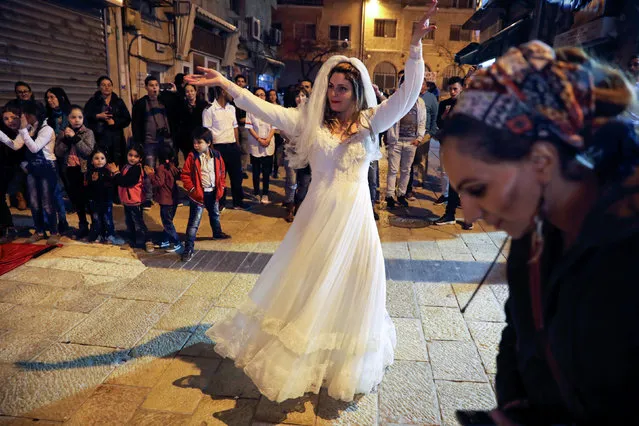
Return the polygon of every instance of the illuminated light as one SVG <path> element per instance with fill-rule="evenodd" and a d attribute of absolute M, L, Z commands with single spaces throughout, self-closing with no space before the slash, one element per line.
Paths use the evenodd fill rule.
<path fill-rule="evenodd" d="M 371 17 L 372 18 L 376 17 L 379 13 L 380 7 L 379 0 L 369 0 L 367 4 L 366 5 L 366 13 L 367 17 Z"/>

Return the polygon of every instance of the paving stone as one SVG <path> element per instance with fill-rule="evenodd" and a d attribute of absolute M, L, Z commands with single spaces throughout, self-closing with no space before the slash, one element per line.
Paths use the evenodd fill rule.
<path fill-rule="evenodd" d="M 211 308 L 202 321 L 201 324 L 211 326 L 217 322 L 225 319 L 235 312 L 235 308 L 227 308 L 215 306 Z"/>
<path fill-rule="evenodd" d="M 168 311 L 155 326 L 156 329 L 169 330 L 175 330 L 179 329 L 191 331 L 194 331 L 202 319 L 209 310 L 212 304 L 210 300 L 184 295 L 173 304 Z"/>
<path fill-rule="evenodd" d="M 501 307 L 504 308 L 505 304 L 508 299 L 509 295 L 509 290 L 507 284 L 493 284 L 488 286 L 493 292 L 494 295 Z"/>
<path fill-rule="evenodd" d="M 253 399 L 237 399 L 233 398 L 223 399 L 212 399 L 205 396 L 200 402 L 195 412 L 189 422 L 189 426 L 221 426 L 225 425 L 242 426 L 249 426 L 255 413 L 258 401 Z"/>
<path fill-rule="evenodd" d="M 57 310 L 42 307 L 18 306 L 0 315 L 0 324 L 7 329 L 18 330 L 27 333 L 38 333 L 45 332 L 52 335 L 59 335 L 63 334 L 87 318 L 87 314 Z"/>
<path fill-rule="evenodd" d="M 118 264 L 90 259 L 65 258 L 51 259 L 44 259 L 38 258 L 30 262 L 40 261 L 34 265 L 43 268 L 49 268 L 90 274 L 124 278 L 133 278 L 143 272 L 146 268 L 140 261 L 137 265 L 122 264 Z"/>
<path fill-rule="evenodd" d="M 459 310 L 454 308 L 438 307 L 420 306 L 421 316 L 424 334 L 426 340 L 470 340 L 470 335 L 468 331 L 463 317 Z"/>
<path fill-rule="evenodd" d="M 273 254 L 281 244 L 281 241 L 263 241 L 256 243 L 256 245 L 252 248 L 252 252 Z"/>
<path fill-rule="evenodd" d="M 463 233 L 459 235 L 467 246 L 476 245 L 491 245 L 496 248 L 497 248 L 494 242 L 487 233 Z"/>
<path fill-rule="evenodd" d="M 409 281 L 387 281 L 386 292 L 386 307 L 391 317 L 412 318 L 418 318 L 419 313 L 415 298 L 413 287 L 413 283 Z"/>
<path fill-rule="evenodd" d="M 496 383 L 495 385 L 496 375 L 494 374 L 488 374 L 488 378 L 494 393 L 496 394 Z"/>
<path fill-rule="evenodd" d="M 487 379 L 475 345 L 471 342 L 441 341 L 428 343 L 428 350 L 432 366 L 433 375 L 435 379 L 447 380 L 474 381 L 485 382 Z"/>
<path fill-rule="evenodd" d="M 439 416 L 434 383 L 429 363 L 409 361 L 396 361 L 387 371 L 379 389 L 379 415 L 382 424 L 390 423 L 439 424 Z"/>
<path fill-rule="evenodd" d="M 320 390 L 319 403 L 317 413 L 316 426 L 341 425 L 356 426 L 372 426 L 378 424 L 378 392 L 363 395 L 357 395 L 354 401 L 350 402 L 339 401 L 329 397 L 325 387 Z"/>
<path fill-rule="evenodd" d="M 142 409 L 138 409 L 131 420 L 129 421 L 128 425 L 133 426 L 155 426 L 160 425 L 175 426 L 188 425 L 191 417 L 190 415 L 170 412 L 150 410 Z"/>
<path fill-rule="evenodd" d="M 12 363 L 22 361 L 27 361 L 31 359 L 53 344 L 58 340 L 56 334 L 45 334 L 33 332 L 28 333 L 22 330 L 11 330 L 1 335 L 0 356 L 0 363 Z"/>
<path fill-rule="evenodd" d="M 410 258 L 413 260 L 442 260 L 443 258 L 438 245 L 436 241 L 408 241 L 408 246 L 410 254 Z"/>
<path fill-rule="evenodd" d="M 15 307 L 15 304 L 5 303 L 0 302 L 0 315 L 1 315 L 9 311 Z"/>
<path fill-rule="evenodd" d="M 474 259 L 478 261 L 487 262 L 492 262 L 495 258 L 498 252 L 498 248 L 491 242 L 486 244 L 470 243 L 467 244 L 469 248 Z"/>
<path fill-rule="evenodd" d="M 53 269 L 48 269 L 31 266 L 33 260 L 27 264 L 13 270 L 3 276 L 3 279 L 57 287 L 70 288 L 83 283 L 83 275 L 78 272 Z"/>
<path fill-rule="evenodd" d="M 66 340 L 76 343 L 123 348 L 130 348 L 153 326 L 168 309 L 168 305 L 154 302 L 140 301 L 111 298 L 92 312 L 85 321 L 65 336 Z"/>
<path fill-rule="evenodd" d="M 426 344 L 422 329 L 421 321 L 419 319 L 395 318 L 393 320 L 396 328 L 397 338 L 397 346 L 395 349 L 395 360 L 429 361 L 426 349 Z"/>
<path fill-rule="evenodd" d="M 13 363 L 0 363 L 0 388 L 2 388 L 7 381 L 14 375 L 18 373 L 21 370 Z"/>
<path fill-rule="evenodd" d="M 130 420 L 149 392 L 149 388 L 143 388 L 124 386 L 100 385 L 93 394 L 73 415 L 65 424 L 82 426 L 87 425 L 124 424 Z"/>
<path fill-rule="evenodd" d="M 237 308 L 246 298 L 258 279 L 260 275 L 252 274 L 237 274 L 232 280 L 219 299 L 215 302 L 215 306 Z"/>
<path fill-rule="evenodd" d="M 193 334 L 192 334 L 182 350 L 180 351 L 180 355 L 220 359 L 221 358 L 214 350 L 214 343 L 205 333 L 210 327 L 210 323 L 204 323 L 197 327 Z M 216 308 L 220 310 L 224 308 Z"/>
<path fill-rule="evenodd" d="M 495 322 L 505 322 L 505 315 L 503 309 L 498 302 L 490 288 L 486 286 L 482 286 L 471 302 L 464 314 L 464 318 L 468 320 Z M 453 283 L 453 289 L 457 298 L 460 307 L 464 307 L 477 287 L 477 284 L 469 284 Z"/>
<path fill-rule="evenodd" d="M 382 249 L 385 259 L 411 259 L 410 254 L 407 242 L 395 242 L 391 243 L 387 242 L 382 244 Z"/>
<path fill-rule="evenodd" d="M 22 283 L 18 281 L 12 281 L 0 280 L 0 302 L 11 303 L 20 305 L 39 306 L 51 307 L 64 293 L 64 289 L 48 286 L 26 283 Z"/>
<path fill-rule="evenodd" d="M 505 327 L 505 323 L 499 323 L 477 322 L 468 321 L 467 323 L 473 339 L 474 340 L 485 368 L 485 371 L 490 374 L 496 374 L 496 358 L 503 328 Z"/>
<path fill-rule="evenodd" d="M 415 292 L 417 297 L 417 303 L 422 306 L 431 306 L 450 307 L 457 308 L 458 306 L 452 287 L 449 283 L 423 282 L 416 282 L 414 285 Z"/>
<path fill-rule="evenodd" d="M 308 394 L 299 398 L 287 400 L 281 403 L 276 403 L 267 399 L 266 397 L 261 397 L 258 404 L 255 416 L 255 420 L 275 423 L 283 423 L 299 425 L 314 425 L 316 419 L 315 408 L 318 404 L 319 395 L 315 394 Z"/>
<path fill-rule="evenodd" d="M 488 411 L 496 407 L 496 402 L 492 389 L 488 383 L 477 383 L 459 382 L 441 381 L 437 380 L 436 382 L 442 415 L 442 424 L 450 425 L 454 425 L 458 424 L 455 413 L 457 410 L 480 411 Z"/>
<path fill-rule="evenodd" d="M 98 244 L 67 244 L 51 253 L 52 257 L 62 257 L 94 260 L 103 263 L 110 263 L 118 265 L 129 265 L 140 266 L 140 261 L 133 251 L 123 250 L 117 246 Z"/>
<path fill-rule="evenodd" d="M 140 408 L 150 410 L 159 410 L 191 415 L 197 407 L 203 395 L 202 391 L 206 388 L 220 362 L 219 360 L 202 358 L 176 357 L 153 387 Z"/>
<path fill-rule="evenodd" d="M 109 348 L 59 343 L 51 346 L 31 362 L 21 364 L 22 370 L 12 377 L 0 390 L 0 412 L 8 415 L 34 417 L 49 420 L 66 421 L 90 396 L 94 387 L 102 383 L 120 360 Z"/>
<path fill-rule="evenodd" d="M 178 299 L 195 280 L 198 277 L 196 273 L 179 270 L 174 270 L 155 268 L 149 268 L 142 273 L 125 287 L 117 293 L 117 297 L 129 299 L 146 300 L 171 303 Z"/>
<path fill-rule="evenodd" d="M 184 295 L 202 298 L 205 298 L 212 301 L 216 300 L 231 281 L 235 274 L 236 273 L 224 272 L 200 272 L 197 279 L 195 281 L 188 289 Z"/>
<path fill-rule="evenodd" d="M 253 399 L 258 399 L 261 395 L 258 389 L 242 369 L 236 367 L 231 359 L 225 359 L 212 377 L 207 392 L 215 397 L 237 397 Z"/>
<path fill-rule="evenodd" d="M 38 426 L 58 426 L 62 424 L 61 422 L 50 421 L 38 419 L 29 418 L 21 417 L 14 417 L 4 416 L 0 415 L 0 425 L 5 426 L 26 426 L 33 425 L 36 421 Z"/>
<path fill-rule="evenodd" d="M 53 305 L 54 308 L 66 311 L 72 311 L 76 312 L 89 313 L 106 301 L 109 297 L 109 296 L 85 290 L 65 290 L 64 292 Z"/>

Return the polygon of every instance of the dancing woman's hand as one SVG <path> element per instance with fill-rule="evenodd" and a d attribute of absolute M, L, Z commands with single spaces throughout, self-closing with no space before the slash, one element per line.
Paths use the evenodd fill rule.
<path fill-rule="evenodd" d="M 206 68 L 198 66 L 197 69 L 203 72 L 203 74 L 190 74 L 184 77 L 185 81 L 196 86 L 217 86 L 225 88 L 227 83 L 229 82 L 221 73 L 213 69 Z"/>
<path fill-rule="evenodd" d="M 412 36 L 411 45 L 418 45 L 425 35 L 436 29 L 436 26 L 430 24 L 430 18 L 436 13 L 437 9 L 437 0 L 433 0 L 429 7 L 427 11 L 418 23 L 414 26 L 414 30 Z"/>

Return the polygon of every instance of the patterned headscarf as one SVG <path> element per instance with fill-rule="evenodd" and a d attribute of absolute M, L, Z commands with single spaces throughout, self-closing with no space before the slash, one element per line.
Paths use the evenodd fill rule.
<path fill-rule="evenodd" d="M 594 85 L 592 73 L 580 64 L 557 60 L 551 47 L 540 41 L 532 41 L 510 50 L 487 69 L 476 71 L 470 79 L 468 86 L 461 95 L 451 115 L 462 114 L 472 117 L 494 128 L 508 130 L 514 134 L 525 138 L 546 139 L 553 137 L 563 141 L 580 151 L 585 148 L 581 135 L 584 128 L 591 126 L 595 107 Z"/>

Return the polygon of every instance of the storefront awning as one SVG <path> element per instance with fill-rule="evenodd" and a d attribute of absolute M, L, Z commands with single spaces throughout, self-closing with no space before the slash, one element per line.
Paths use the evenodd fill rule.
<path fill-rule="evenodd" d="M 196 7 L 197 17 L 198 17 L 207 21 L 208 23 L 221 30 L 232 33 L 237 31 L 237 27 L 228 22 L 212 13 L 200 7 Z"/>
<path fill-rule="evenodd" d="M 530 18 L 524 18 L 503 29 L 487 40 L 480 44 L 472 43 L 461 50 L 455 55 L 455 62 L 461 64 L 476 65 L 491 59 L 501 56 L 508 48 L 518 45 L 527 41 L 529 37 L 530 27 Z"/>

